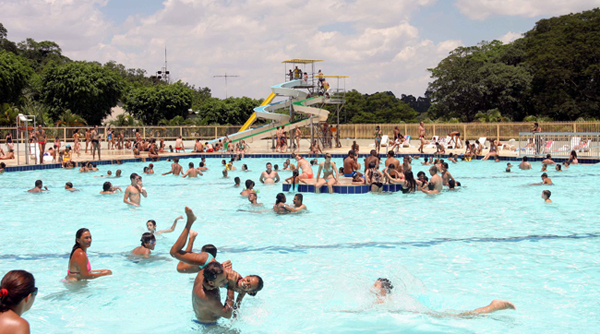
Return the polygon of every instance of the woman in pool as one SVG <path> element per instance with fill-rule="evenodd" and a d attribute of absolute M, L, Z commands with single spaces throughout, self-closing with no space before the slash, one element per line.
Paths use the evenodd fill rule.
<path fill-rule="evenodd" d="M 372 193 L 381 193 L 384 181 L 385 181 L 384 176 L 376 167 L 376 163 L 372 160 L 369 164 L 369 168 L 365 174 L 366 183 L 370 185 Z"/>
<path fill-rule="evenodd" d="M 316 193 L 320 193 L 320 190 L 323 185 L 327 185 L 330 194 L 333 194 L 333 185 L 338 183 L 338 171 L 337 167 L 335 163 L 331 161 L 331 154 L 327 153 L 325 156 L 325 161 L 319 164 L 315 186 Z M 323 171 L 323 177 L 320 179 L 321 171 Z"/>
<path fill-rule="evenodd" d="M 159 234 L 165 233 L 169 233 L 173 232 L 176 227 L 178 220 L 183 219 L 183 215 L 181 215 L 175 219 L 171 227 L 171 228 L 159 231 L 156 231 L 156 229 L 157 225 L 155 220 L 148 220 L 146 224 L 149 232 L 150 233 L 154 235 Z"/>
<path fill-rule="evenodd" d="M 154 250 L 156 242 L 156 238 L 155 238 L 154 234 L 153 234 L 149 232 L 145 232 L 142 236 L 140 242 L 141 240 L 141 246 L 136 247 L 132 252 L 133 255 L 143 256 L 145 258 L 149 258 L 151 254 L 151 251 Z"/>
<path fill-rule="evenodd" d="M 286 208 L 285 201 L 286 203 L 286 198 L 284 194 L 283 193 L 279 193 L 276 197 L 276 202 L 273 207 L 273 209 L 276 213 L 281 214 L 287 213 L 289 212 Z"/>
<path fill-rule="evenodd" d="M 39 289 L 35 285 L 35 280 L 32 274 L 23 270 L 14 270 L 8 272 L 3 278 L 0 284 L 0 334 L 29 334 L 30 330 L 29 323 L 24 319 L 20 316 L 32 307 Z"/>
<path fill-rule="evenodd" d="M 412 171 L 404 173 L 405 179 L 403 184 L 402 185 L 402 193 L 406 194 L 407 193 L 415 193 L 417 189 L 418 183 L 416 182 L 420 182 L 416 180 L 415 181 L 414 176 Z"/>
<path fill-rule="evenodd" d="M 111 271 L 107 269 L 97 270 L 91 270 L 91 265 L 87 256 L 87 249 L 91 246 L 92 238 L 90 231 L 86 228 L 82 228 L 77 231 L 75 244 L 70 255 L 68 268 L 66 279 L 68 281 L 77 281 L 85 279 L 94 279 L 103 276 L 112 275 Z"/>
<path fill-rule="evenodd" d="M 569 157 L 568 162 L 571 164 L 578 164 L 578 160 L 576 151 L 574 150 L 572 150 Z"/>

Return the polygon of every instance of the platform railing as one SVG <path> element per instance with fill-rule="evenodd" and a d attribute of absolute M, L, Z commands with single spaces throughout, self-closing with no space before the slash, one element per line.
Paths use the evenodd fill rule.
<path fill-rule="evenodd" d="M 529 132 L 524 132 L 519 134 L 518 150 L 519 156 L 544 157 L 549 154 L 555 158 L 568 158 L 573 150 L 578 157 L 593 158 L 600 158 L 600 132 L 539 132 L 535 133 Z"/>

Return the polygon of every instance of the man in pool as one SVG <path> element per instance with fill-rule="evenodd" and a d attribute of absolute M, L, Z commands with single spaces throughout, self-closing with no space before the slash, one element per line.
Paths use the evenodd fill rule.
<path fill-rule="evenodd" d="M 196 177 L 199 175 L 197 174 L 203 175 L 202 173 L 195 168 L 194 167 L 194 163 L 192 162 L 191 161 L 188 165 L 189 169 L 186 172 L 182 177 L 184 178 L 188 177 L 191 178 Z"/>
<path fill-rule="evenodd" d="M 108 181 L 103 184 L 103 190 L 99 193 L 102 194 L 113 194 L 117 192 L 118 191 L 122 192 L 121 188 L 112 186 L 111 182 L 108 182 Z"/>
<path fill-rule="evenodd" d="M 399 160 L 395 158 L 395 154 L 394 151 L 390 150 L 387 154 L 387 158 L 385 161 L 385 165 L 386 169 L 390 164 L 394 164 L 394 166 L 400 166 L 400 164 Z"/>
<path fill-rule="evenodd" d="M 130 176 L 131 183 L 126 189 L 124 196 L 124 202 L 129 205 L 140 206 L 141 199 L 141 195 L 147 198 L 147 193 L 142 183 L 142 177 L 135 173 L 132 173 Z"/>
<path fill-rule="evenodd" d="M 306 205 L 303 204 L 303 195 L 301 194 L 296 194 L 293 199 L 293 202 L 294 206 L 290 206 L 286 205 L 286 209 L 290 212 L 297 212 L 302 211 L 307 209 Z"/>
<path fill-rule="evenodd" d="M 519 168 L 522 170 L 529 170 L 531 169 L 531 165 L 528 161 L 528 159 L 525 155 L 522 159 L 522 161 L 519 165 Z"/>
<path fill-rule="evenodd" d="M 174 174 L 172 175 L 179 176 L 182 172 L 182 167 L 179 163 L 179 158 L 175 158 L 174 157 L 173 162 L 171 165 L 171 170 L 168 172 L 161 174 L 163 175 Z"/>
<path fill-rule="evenodd" d="M 263 203 L 258 203 L 257 200 L 257 194 L 254 192 L 250 192 L 248 195 L 248 199 L 250 203 L 254 206 L 263 206 Z"/>
<path fill-rule="evenodd" d="M 65 190 L 72 192 L 77 191 L 79 191 L 79 189 L 74 188 L 73 184 L 71 182 L 67 182 L 65 185 Z"/>
<path fill-rule="evenodd" d="M 416 311 L 413 312 L 427 314 L 436 317 L 443 317 L 447 316 L 454 317 L 466 317 L 489 313 L 507 309 L 511 309 L 516 310 L 516 307 L 511 302 L 507 301 L 498 300 L 494 299 L 489 305 L 471 311 L 455 314 L 445 312 L 443 313 L 432 311 L 426 311 L 422 312 Z M 380 304 L 385 302 L 389 294 L 391 294 L 394 287 L 391 281 L 386 278 L 378 278 L 372 286 L 371 290 L 376 296 L 375 304 Z"/>
<path fill-rule="evenodd" d="M 551 159 L 551 155 L 549 154 L 547 154 L 546 159 L 545 159 L 541 162 L 546 165 L 552 165 L 556 163 Z"/>
<path fill-rule="evenodd" d="M 550 201 L 551 191 L 549 190 L 544 190 L 542 193 L 542 197 L 546 203 L 551 203 L 552 201 L 551 199 Z"/>
<path fill-rule="evenodd" d="M 345 178 L 346 177 L 354 177 L 355 175 L 362 176 L 362 173 L 359 172 L 360 166 L 357 161 L 355 156 L 355 152 L 354 150 L 350 150 L 348 151 L 348 155 L 344 160 L 344 165 L 343 169 Z"/>
<path fill-rule="evenodd" d="M 548 176 L 547 173 L 543 173 L 541 176 L 542 182 L 538 183 L 535 183 L 531 184 L 531 186 L 536 185 L 553 185 L 552 181 L 551 180 Z"/>
<path fill-rule="evenodd" d="M 46 191 L 48 191 L 47 187 L 43 186 L 43 182 L 40 180 L 36 180 L 35 183 L 35 187 L 27 191 L 29 192 L 36 193 Z"/>
<path fill-rule="evenodd" d="M 435 193 L 441 193 L 441 192 L 443 188 L 443 181 L 441 177 L 437 174 L 438 170 L 436 166 L 432 166 L 429 170 L 431 177 L 429 183 L 433 185 L 433 189 L 430 190 L 434 192 Z"/>
<path fill-rule="evenodd" d="M 270 184 L 279 182 L 280 180 L 279 174 L 276 171 L 272 170 L 272 165 L 269 161 L 266 165 L 266 171 L 262 172 L 259 181 L 262 183 Z"/>

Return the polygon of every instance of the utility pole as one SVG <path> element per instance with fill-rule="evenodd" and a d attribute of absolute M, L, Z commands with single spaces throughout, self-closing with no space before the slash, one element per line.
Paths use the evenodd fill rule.
<path fill-rule="evenodd" d="M 216 77 L 221 77 L 225 78 L 226 90 L 226 100 L 228 96 L 227 93 L 227 78 L 230 77 L 239 77 L 239 75 L 229 75 L 226 73 L 223 75 L 216 75 L 212 76 L 215 78 Z"/>

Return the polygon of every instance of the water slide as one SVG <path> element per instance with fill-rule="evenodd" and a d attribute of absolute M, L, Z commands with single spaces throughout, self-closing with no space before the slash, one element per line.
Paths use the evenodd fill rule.
<path fill-rule="evenodd" d="M 231 141 L 236 142 L 242 139 L 251 142 L 264 138 L 273 136 L 279 126 L 294 127 L 296 126 L 301 127 L 311 125 L 311 118 L 316 117 L 320 121 L 325 121 L 328 115 L 328 111 L 321 109 L 309 107 L 311 105 L 324 102 L 324 98 L 320 97 L 305 99 L 309 94 L 299 89 L 305 86 L 302 80 L 294 80 L 280 84 L 271 87 L 272 93 L 263 102 L 260 106 L 255 108 L 254 112 L 242 127 L 239 132 L 229 135 Z M 289 122 L 289 113 L 285 112 L 289 110 L 290 104 L 293 104 L 294 110 L 302 113 L 309 114 L 309 118 L 293 122 Z M 253 128 L 249 127 L 259 118 L 273 120 L 271 123 Z M 291 101 L 289 99 L 279 102 L 271 103 L 275 96 L 293 97 Z M 287 113 L 276 113 L 277 109 Z M 211 141 L 211 143 L 216 142 L 224 137 Z"/>

